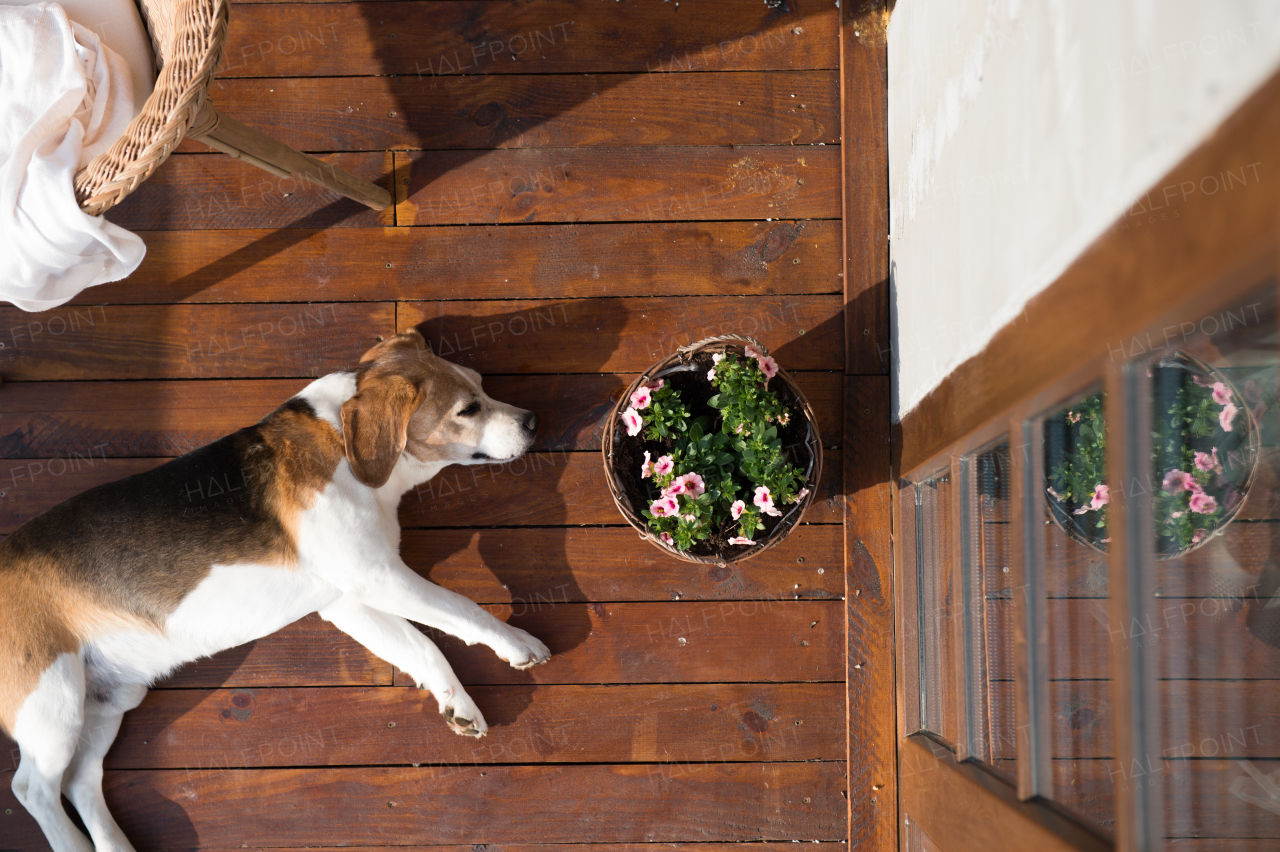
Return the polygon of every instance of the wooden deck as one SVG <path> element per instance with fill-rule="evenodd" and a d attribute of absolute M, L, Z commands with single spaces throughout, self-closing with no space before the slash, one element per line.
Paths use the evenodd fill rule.
<path fill-rule="evenodd" d="M 138 850 L 398 846 L 464 849 L 494 844 L 536 852 L 560 843 L 641 852 L 658 848 L 784 852 L 792 841 L 896 849 L 888 525 L 888 400 L 884 247 L 883 40 L 841 46 L 841 11 L 828 0 L 697 2 L 572 0 L 236 3 L 214 100 L 223 112 L 394 190 L 397 206 L 377 214 L 304 181 L 276 178 L 189 142 L 108 218 L 143 234 L 149 255 L 137 274 L 40 315 L 0 306 L 0 534 L 80 490 L 151 467 L 257 420 L 313 378 L 348 366 L 382 335 L 418 326 L 438 352 L 485 373 L 490 394 L 540 414 L 536 452 L 506 467 L 451 469 L 403 501 L 404 557 L 413 568 L 542 637 L 555 653 L 549 665 L 518 673 L 486 651 L 443 638 L 440 645 L 490 722 L 490 736 L 475 742 L 449 733 L 429 696 L 314 615 L 268 638 L 183 668 L 130 713 L 107 761 L 107 801 Z M 790 541 L 730 571 L 668 560 L 622 524 L 600 473 L 601 421 L 632 376 L 679 345 L 724 331 L 757 335 L 798 378 L 818 412 L 827 453 L 820 498 Z M 8 789 L 17 754 L 6 740 L 0 760 L 0 849 L 46 850 L 44 838 Z M 864 151 L 842 152 L 842 121 L 868 121 Z"/>

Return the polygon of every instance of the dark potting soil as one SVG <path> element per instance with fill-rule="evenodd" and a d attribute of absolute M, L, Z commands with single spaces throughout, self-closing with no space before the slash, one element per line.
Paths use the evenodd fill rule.
<path fill-rule="evenodd" d="M 649 451 L 652 461 L 671 452 L 675 445 L 674 437 L 659 441 L 647 441 L 642 433 L 633 437 L 627 435 L 624 427 L 619 422 L 615 427 L 612 463 L 615 476 L 634 512 L 642 523 L 648 520 L 641 514 L 661 494 L 651 478 L 640 478 L 645 451 Z M 722 421 L 718 411 L 705 402 L 718 392 L 705 375 L 713 366 L 712 353 L 701 353 L 692 359 L 695 370 L 672 373 L 664 377 L 668 384 L 678 391 L 692 418 L 706 415 L 712 419 L 712 433 L 719 432 Z M 808 431 L 804 411 L 797 396 L 787 384 L 776 377 L 768 385 L 791 415 L 788 425 L 779 429 L 779 436 L 790 461 L 803 472 L 808 469 L 812 454 L 805 441 Z M 738 534 L 737 524 L 731 520 L 718 529 L 710 529 L 708 538 L 694 543 L 687 553 L 695 556 L 727 559 L 750 549 L 740 545 L 729 545 L 728 540 Z M 761 516 L 765 527 L 756 531 L 752 538 L 760 543 L 770 538 L 793 506 L 778 506 L 784 517 Z M 751 505 L 755 486 L 743 477 L 735 477 L 739 488 L 738 498 Z M 804 486 L 816 490 L 816 483 L 806 482 Z M 792 525 L 795 519 L 790 517 L 784 521 Z"/>

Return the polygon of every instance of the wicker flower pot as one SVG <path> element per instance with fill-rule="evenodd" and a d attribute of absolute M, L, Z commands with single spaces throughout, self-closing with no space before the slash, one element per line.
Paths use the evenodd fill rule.
<path fill-rule="evenodd" d="M 672 556 L 686 561 L 722 566 L 758 555 L 787 537 L 801 521 L 807 508 L 815 500 L 822 467 L 822 444 L 813 410 L 805 395 L 788 374 L 780 368 L 769 384 L 769 389 L 777 393 L 792 414 L 796 440 L 783 445 L 792 462 L 805 472 L 805 483 L 808 493 L 797 502 L 784 507 L 783 513 L 753 545 L 725 545 L 719 553 L 703 554 L 680 550 L 664 542 L 649 529 L 641 513 L 658 493 L 652 486 L 639 483 L 633 471 L 624 467 L 624 456 L 633 455 L 624 442 L 629 442 L 631 451 L 646 444 L 642 436 L 629 436 L 620 427 L 620 415 L 631 396 L 640 386 L 660 378 L 666 379 L 678 373 L 705 373 L 714 354 L 730 352 L 742 357 L 744 344 L 752 344 L 767 356 L 768 350 L 753 338 L 736 335 L 723 335 L 702 340 L 680 348 L 674 354 L 656 362 L 628 387 L 615 406 L 606 423 L 602 451 L 607 483 L 616 505 L 629 524 L 639 532 L 640 537 Z M 705 380 L 708 398 L 715 392 L 710 382 Z"/>

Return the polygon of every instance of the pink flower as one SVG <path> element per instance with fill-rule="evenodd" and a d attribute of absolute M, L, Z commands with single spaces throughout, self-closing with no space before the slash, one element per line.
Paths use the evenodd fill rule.
<path fill-rule="evenodd" d="M 1205 471 L 1211 471 L 1219 468 L 1219 462 L 1217 456 L 1217 449 L 1213 448 L 1212 455 L 1197 451 L 1194 452 L 1194 463 L 1198 470 Z"/>
<path fill-rule="evenodd" d="M 1195 490 L 1192 487 L 1198 485 L 1190 473 L 1175 468 L 1169 471 L 1165 476 L 1161 487 L 1170 494 L 1177 494 L 1183 491 Z"/>
<path fill-rule="evenodd" d="M 1091 509 L 1096 510 L 1110 502 L 1109 489 L 1107 485 L 1100 483 L 1096 485 L 1090 504 Z"/>
<path fill-rule="evenodd" d="M 670 533 L 664 531 L 660 533 L 661 540 L 666 544 L 670 546 L 674 546 L 674 540 Z"/>
<path fill-rule="evenodd" d="M 1062 496 L 1051 487 L 1047 487 L 1046 491 L 1056 499 L 1060 501 L 1063 499 Z"/>
<path fill-rule="evenodd" d="M 633 392 L 630 397 L 630 401 L 633 408 L 637 410 L 642 410 L 650 406 L 652 400 L 651 395 L 652 393 L 650 388 L 642 385 Z"/>
<path fill-rule="evenodd" d="M 1080 413 L 1074 412 L 1068 412 L 1067 419 L 1070 423 L 1074 424 L 1080 421 L 1081 417 Z"/>
<path fill-rule="evenodd" d="M 707 376 L 708 381 L 714 381 L 716 374 L 716 370 L 713 368 L 708 371 Z"/>
<path fill-rule="evenodd" d="M 1215 382 L 1212 386 L 1212 395 L 1215 403 L 1222 405 L 1226 405 L 1232 402 L 1232 396 L 1231 392 L 1223 382 Z"/>
<path fill-rule="evenodd" d="M 671 483 L 663 492 L 663 496 L 669 496 L 674 497 L 678 495 L 687 493 L 688 489 L 683 479 L 678 478 Z"/>
<path fill-rule="evenodd" d="M 699 474 L 690 472 L 684 475 L 681 480 L 688 488 L 689 492 L 695 497 L 705 492 L 705 484 L 702 478 Z"/>
<path fill-rule="evenodd" d="M 744 356 L 758 360 L 765 356 L 763 354 L 756 346 L 747 343 L 744 347 Z"/>
<path fill-rule="evenodd" d="M 1191 544 L 1195 544 L 1203 540 L 1208 531 L 1202 528 L 1196 530 L 1191 540 Z"/>
<path fill-rule="evenodd" d="M 718 364 L 725 357 L 723 353 L 716 353 L 712 355 L 713 359 L 713 363 Z"/>
<path fill-rule="evenodd" d="M 755 494 L 753 502 L 765 514 L 774 516 L 778 516 L 782 513 L 774 506 L 773 498 L 766 486 L 760 486 L 755 489 Z"/>
<path fill-rule="evenodd" d="M 655 517 L 670 517 L 678 514 L 678 500 L 673 496 L 663 496 L 651 504 L 650 511 Z"/>
<path fill-rule="evenodd" d="M 1228 432 L 1233 431 L 1233 426 L 1232 422 L 1239 410 L 1233 403 L 1227 401 L 1219 417 L 1220 424 L 1223 430 Z"/>
<path fill-rule="evenodd" d="M 775 360 L 770 355 L 759 359 L 759 366 L 766 376 L 766 382 L 777 374 L 778 370 L 778 366 Z"/>
<path fill-rule="evenodd" d="M 729 539 L 728 543 L 734 545 L 754 545 L 755 543 L 752 539 L 740 536 L 736 536 Z"/>
<path fill-rule="evenodd" d="M 790 416 L 789 412 L 784 412 L 779 415 L 778 419 L 778 423 L 784 426 L 789 423 Z"/>
<path fill-rule="evenodd" d="M 1218 511 L 1218 505 L 1214 497 L 1202 492 L 1193 494 L 1190 499 L 1190 511 L 1202 514 L 1210 514 Z"/>
<path fill-rule="evenodd" d="M 787 501 L 789 503 L 795 503 L 804 499 L 809 494 L 809 490 L 807 487 L 802 489 Z"/>
<path fill-rule="evenodd" d="M 664 387 L 665 383 L 665 379 L 658 378 L 644 385 L 651 391 L 655 391 Z"/>
<path fill-rule="evenodd" d="M 733 520 L 738 520 L 746 509 L 746 505 L 744 501 L 738 500 L 731 505 L 730 509 Z"/>
<path fill-rule="evenodd" d="M 673 471 L 674 465 L 673 458 L 669 455 L 663 455 L 657 459 L 654 465 L 654 473 L 658 476 L 665 476 Z"/>
<path fill-rule="evenodd" d="M 641 470 L 641 478 L 649 478 L 653 473 L 653 465 L 650 459 L 650 455 L 649 451 L 645 451 L 644 456 L 644 461 Z"/>
<path fill-rule="evenodd" d="M 1180 518 L 1185 515 L 1185 511 L 1178 511 L 1176 512 L 1171 512 L 1170 517 L 1174 519 Z"/>
<path fill-rule="evenodd" d="M 638 434 L 643 427 L 643 419 L 634 408 L 628 408 L 620 415 L 629 436 L 634 436 Z"/>

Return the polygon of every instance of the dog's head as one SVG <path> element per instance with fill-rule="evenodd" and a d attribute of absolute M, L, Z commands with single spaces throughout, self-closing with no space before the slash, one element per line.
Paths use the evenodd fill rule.
<path fill-rule="evenodd" d="M 342 405 L 341 416 L 346 456 L 358 481 L 377 489 L 386 483 L 400 457 L 407 456 L 423 465 L 476 464 L 507 461 L 521 455 L 532 445 L 537 424 L 537 414 L 491 399 L 482 389 L 479 373 L 437 357 L 415 329 L 382 341 L 364 354 L 357 369 L 357 393 Z"/>

